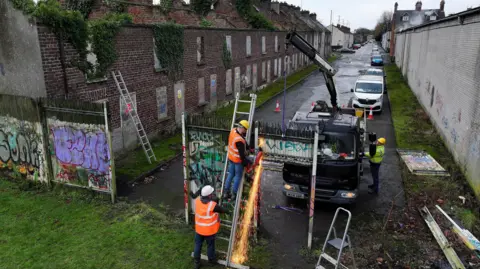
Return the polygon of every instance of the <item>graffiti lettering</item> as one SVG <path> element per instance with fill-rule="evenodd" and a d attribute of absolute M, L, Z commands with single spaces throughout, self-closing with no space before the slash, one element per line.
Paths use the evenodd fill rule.
<path fill-rule="evenodd" d="M 95 170 L 102 174 L 108 174 L 109 170 L 110 156 L 108 145 L 105 133 L 101 131 L 95 132 L 86 132 L 65 126 L 61 127 L 55 127 L 51 129 L 53 136 L 53 141 L 56 157 L 62 164 L 69 164 L 82 167 L 88 169 Z"/>
<path fill-rule="evenodd" d="M 456 130 L 454 129 L 452 129 L 450 133 L 451 133 L 451 138 L 454 144 L 457 144 L 458 140 L 459 136 L 458 138 L 458 134 Z"/>
<path fill-rule="evenodd" d="M 7 133 L 0 129 L 0 160 L 4 163 L 11 161 L 14 163 L 24 163 L 29 164 L 38 169 L 40 165 L 40 154 L 38 142 L 37 143 L 36 139 L 22 133 L 13 132 Z"/>
<path fill-rule="evenodd" d="M 292 152 L 303 152 L 307 151 L 311 149 L 311 145 L 309 144 L 290 141 L 275 140 L 269 139 L 265 139 L 265 144 L 266 142 L 267 147 L 273 151 L 277 151 L 277 150 L 281 151 Z"/>
<path fill-rule="evenodd" d="M 448 117 L 447 119 L 444 115 L 442 118 L 443 127 L 446 129 L 450 128 L 449 127 L 449 122 Z"/>

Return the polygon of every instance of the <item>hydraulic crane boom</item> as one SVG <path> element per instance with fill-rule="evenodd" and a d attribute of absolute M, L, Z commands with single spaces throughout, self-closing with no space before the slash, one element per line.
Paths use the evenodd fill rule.
<path fill-rule="evenodd" d="M 286 45 L 291 44 L 299 50 L 304 54 L 318 66 L 324 77 L 326 82 L 326 85 L 330 95 L 332 107 L 334 112 L 338 111 L 337 99 L 337 95 L 335 85 L 332 77 L 336 74 L 336 70 L 325 60 L 320 56 L 318 51 L 304 39 L 294 31 L 292 31 L 287 34 L 286 39 Z"/>

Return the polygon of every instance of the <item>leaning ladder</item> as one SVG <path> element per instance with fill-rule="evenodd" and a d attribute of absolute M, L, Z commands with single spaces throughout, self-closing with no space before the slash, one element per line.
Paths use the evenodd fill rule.
<path fill-rule="evenodd" d="M 351 219 L 351 212 L 339 206 L 336 211 L 324 243 L 320 257 L 315 268 L 318 269 L 326 269 L 321 264 L 322 259 L 326 260 L 330 263 L 335 266 L 336 269 L 340 266 L 340 268 L 348 269 L 348 267 L 339 262 L 344 248 L 348 247 L 352 258 L 354 268 L 356 268 L 355 260 L 353 255 L 353 251 L 349 235 L 347 234 L 349 227 Z M 335 223 L 337 218 L 340 211 L 347 213 L 348 217 L 347 222 L 344 233 L 342 238 L 338 238 L 335 227 Z M 338 255 L 336 260 L 325 252 L 327 245 L 331 246 L 338 250 Z M 334 235 L 334 239 L 330 240 L 329 241 L 332 230 Z"/>
<path fill-rule="evenodd" d="M 120 71 L 112 71 L 112 75 L 122 98 L 122 99 L 126 105 L 129 114 L 133 122 L 134 122 L 137 133 L 139 139 L 143 149 L 147 157 L 149 163 L 152 163 L 152 160 L 157 161 L 156 157 L 154 153 L 148 138 L 142 123 L 134 106 L 133 107 L 133 102 L 130 94 L 125 83 L 122 75 Z"/>

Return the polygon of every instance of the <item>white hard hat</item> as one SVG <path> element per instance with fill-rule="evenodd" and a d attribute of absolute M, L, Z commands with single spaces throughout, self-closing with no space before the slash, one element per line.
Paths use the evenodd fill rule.
<path fill-rule="evenodd" d="M 331 149 L 329 148 L 325 148 L 324 150 L 323 148 L 323 153 L 328 156 L 332 156 L 333 154 Z"/>
<path fill-rule="evenodd" d="M 204 197 L 211 195 L 214 191 L 214 188 L 211 186 L 209 185 L 207 185 L 203 187 L 201 191 L 201 196 L 205 196 Z"/>

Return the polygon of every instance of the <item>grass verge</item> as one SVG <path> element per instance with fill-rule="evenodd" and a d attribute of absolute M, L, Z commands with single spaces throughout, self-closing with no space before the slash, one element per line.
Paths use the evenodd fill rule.
<path fill-rule="evenodd" d="M 157 162 L 148 163 L 147 159 L 143 150 L 141 147 L 129 153 L 127 157 L 122 159 L 118 161 L 116 166 L 117 168 L 116 172 L 119 177 L 126 178 L 128 182 L 134 180 L 140 175 L 153 169 L 158 166 L 161 162 L 166 161 L 172 158 L 178 154 L 181 150 L 181 134 L 177 134 L 171 137 L 163 139 L 158 139 L 151 142 L 152 147 L 154 152 L 157 159 Z"/>
<path fill-rule="evenodd" d="M 15 183 L 0 178 L 0 237 L 0 258 L 3 268 L 148 268 L 174 269 L 179 268 L 194 268 L 190 254 L 193 249 L 193 230 L 182 222 L 168 215 L 166 210 L 154 208 L 142 203 L 135 204 L 119 203 L 113 205 L 72 189 L 65 190 L 45 191 L 33 188 L 28 191 L 23 190 Z M 252 250 L 250 265 L 259 268 L 268 268 L 268 255 L 261 245 Z M 223 268 L 219 266 L 211 268 Z"/>

